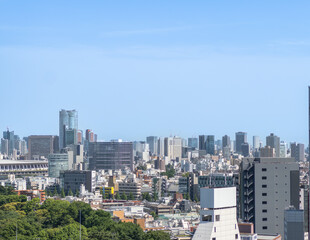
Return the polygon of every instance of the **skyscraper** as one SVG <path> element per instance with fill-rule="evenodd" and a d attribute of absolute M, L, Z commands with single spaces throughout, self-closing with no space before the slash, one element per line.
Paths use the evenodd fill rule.
<path fill-rule="evenodd" d="M 6 130 L 8 131 L 4 131 L 3 134 L 3 138 L 8 140 L 8 155 L 11 155 L 13 152 L 15 144 L 14 131 L 9 131 L 9 129 Z"/>
<path fill-rule="evenodd" d="M 59 113 L 59 145 L 60 149 L 66 147 L 66 130 L 75 129 L 77 132 L 78 128 L 78 112 L 75 110 L 66 110 L 62 109 Z M 77 138 L 77 136 L 74 137 Z"/>
<path fill-rule="evenodd" d="M 292 142 L 290 146 L 291 148 L 291 157 L 295 158 L 295 159 L 297 162 L 304 161 L 305 155 L 304 148 L 304 144 L 298 143 L 298 145 L 295 141 L 293 144 Z"/>
<path fill-rule="evenodd" d="M 204 135 L 199 135 L 199 150 L 206 150 L 206 137 L 208 136 Z"/>
<path fill-rule="evenodd" d="M 231 147 L 231 143 L 230 138 L 228 135 L 226 135 L 222 137 L 222 148 L 227 147 L 231 148 L 229 147 Z"/>
<path fill-rule="evenodd" d="M 146 141 L 149 145 L 149 149 L 152 155 L 156 155 L 157 154 L 158 142 L 158 137 L 156 136 L 148 136 L 146 139 Z"/>
<path fill-rule="evenodd" d="M 270 146 L 270 147 L 275 149 L 275 155 L 276 157 L 280 157 L 280 138 L 275 135 L 272 132 L 270 135 L 266 137 L 266 146 Z"/>
<path fill-rule="evenodd" d="M 206 142 L 206 153 L 209 154 L 214 155 L 215 153 L 215 136 L 213 135 L 207 135 Z"/>
<path fill-rule="evenodd" d="M 253 136 L 253 148 L 254 150 L 258 150 L 260 147 L 260 140 L 259 136 Z"/>
<path fill-rule="evenodd" d="M 247 133 L 245 132 L 237 132 L 236 135 L 236 152 L 238 153 L 242 153 L 242 144 L 247 142 Z"/>
<path fill-rule="evenodd" d="M 194 148 L 197 149 L 198 147 L 198 139 L 193 137 L 192 138 L 188 138 L 188 147 Z"/>

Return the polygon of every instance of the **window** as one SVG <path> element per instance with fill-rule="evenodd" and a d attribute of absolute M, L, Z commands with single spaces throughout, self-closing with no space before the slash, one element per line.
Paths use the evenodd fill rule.
<path fill-rule="evenodd" d="M 262 171 L 265 172 L 268 170 L 266 168 L 262 168 Z"/>
<path fill-rule="evenodd" d="M 215 236 L 214 238 L 213 236 L 212 240 L 216 240 Z"/>
<path fill-rule="evenodd" d="M 263 183 L 262 188 L 267 188 L 267 186 L 268 185 L 264 184 Z"/>
<path fill-rule="evenodd" d="M 212 215 L 203 215 L 202 217 L 202 221 L 207 221 L 208 222 L 212 221 Z"/>
<path fill-rule="evenodd" d="M 216 227 L 214 227 L 214 232 L 216 232 Z"/>
<path fill-rule="evenodd" d="M 267 218 L 262 218 L 262 221 L 267 221 Z"/>
<path fill-rule="evenodd" d="M 263 213 L 267 213 L 267 209 L 263 209 L 262 211 Z"/>
<path fill-rule="evenodd" d="M 238 234 L 235 234 L 235 239 L 238 239 Z"/>
<path fill-rule="evenodd" d="M 267 193 L 262 193 L 262 196 L 267 196 Z"/>
<path fill-rule="evenodd" d="M 262 176 L 262 180 L 266 180 L 267 178 L 267 176 Z"/>
<path fill-rule="evenodd" d="M 263 226 L 262 229 L 267 230 L 269 228 L 267 226 Z"/>
<path fill-rule="evenodd" d="M 262 201 L 262 204 L 267 204 L 267 201 Z"/>
<path fill-rule="evenodd" d="M 216 221 L 220 221 L 220 215 L 216 215 Z"/>

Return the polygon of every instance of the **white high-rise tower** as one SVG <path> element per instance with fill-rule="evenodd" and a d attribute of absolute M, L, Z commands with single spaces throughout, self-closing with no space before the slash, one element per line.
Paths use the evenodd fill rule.
<path fill-rule="evenodd" d="M 193 238 L 193 240 L 236 240 L 240 240 L 240 235 L 237 221 L 236 208 L 236 187 L 229 187 L 225 188 L 200 188 L 201 198 L 201 209 L 200 214 L 201 220 Z"/>

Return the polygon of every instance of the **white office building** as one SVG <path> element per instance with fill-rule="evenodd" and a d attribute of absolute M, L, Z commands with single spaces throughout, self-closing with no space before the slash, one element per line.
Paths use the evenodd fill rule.
<path fill-rule="evenodd" d="M 193 240 L 240 240 L 240 235 L 237 221 L 236 208 L 236 187 L 227 187 L 225 188 L 201 188 L 200 191 L 201 205 L 201 209 L 200 214 L 201 220 L 193 238 Z"/>

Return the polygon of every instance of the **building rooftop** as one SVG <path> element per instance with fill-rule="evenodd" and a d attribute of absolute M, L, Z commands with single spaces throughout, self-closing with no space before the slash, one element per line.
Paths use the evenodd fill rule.
<path fill-rule="evenodd" d="M 48 163 L 48 161 L 38 160 L 0 160 L 0 165 L 9 164 L 37 164 Z"/>

